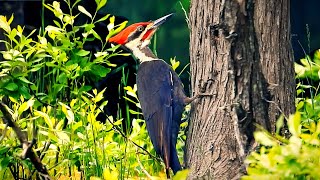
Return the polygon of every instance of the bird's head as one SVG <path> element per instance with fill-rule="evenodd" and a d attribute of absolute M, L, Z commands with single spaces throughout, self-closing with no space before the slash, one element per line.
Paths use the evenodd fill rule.
<path fill-rule="evenodd" d="M 134 54 L 134 51 L 143 49 L 149 45 L 152 37 L 156 31 L 158 27 L 169 19 L 173 14 L 174 13 L 172 13 L 155 20 L 156 21 L 144 22 L 136 23 L 129 26 L 120 32 L 116 35 L 110 38 L 109 41 L 111 43 L 120 44 L 131 50 Z"/>

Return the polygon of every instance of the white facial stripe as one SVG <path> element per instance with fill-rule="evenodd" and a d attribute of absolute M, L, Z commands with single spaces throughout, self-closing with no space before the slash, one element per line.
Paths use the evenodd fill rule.
<path fill-rule="evenodd" d="M 146 61 L 150 61 L 154 60 L 154 58 L 146 56 L 140 49 L 142 47 L 138 44 L 141 44 L 140 38 L 138 38 L 136 39 L 131 41 L 125 44 L 126 47 L 131 50 L 133 55 L 138 59 L 139 59 L 141 63 Z"/>
<path fill-rule="evenodd" d="M 148 39 L 146 39 L 146 40 L 142 42 L 141 47 L 141 49 L 149 45 L 150 44 L 150 40 Z"/>

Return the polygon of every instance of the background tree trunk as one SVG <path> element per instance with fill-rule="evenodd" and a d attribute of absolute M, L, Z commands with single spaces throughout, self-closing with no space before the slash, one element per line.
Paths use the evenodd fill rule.
<path fill-rule="evenodd" d="M 272 0 L 268 1 L 256 0 L 227 0 L 223 1 L 217 0 L 192 0 L 190 14 L 191 31 L 190 48 L 192 87 L 194 94 L 204 91 L 214 93 L 214 97 L 206 97 L 196 100 L 193 104 L 187 140 L 185 161 L 187 166 L 191 169 L 190 179 L 204 178 L 209 179 L 238 179 L 245 171 L 243 161 L 247 154 L 255 147 L 253 135 L 257 123 L 271 132 L 275 132 L 275 123 L 282 111 L 286 116 L 294 112 L 295 85 L 292 52 L 290 40 L 289 0 Z"/>

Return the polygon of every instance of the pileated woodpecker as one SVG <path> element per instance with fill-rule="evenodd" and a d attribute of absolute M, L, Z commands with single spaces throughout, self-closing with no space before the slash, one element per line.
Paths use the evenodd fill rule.
<path fill-rule="evenodd" d="M 129 49 L 132 53 L 140 62 L 136 77 L 138 96 L 146 123 L 148 132 L 156 152 L 164 161 L 168 178 L 169 176 L 169 167 L 173 170 L 174 174 L 181 169 L 181 166 L 177 154 L 176 146 L 182 113 L 186 104 L 191 102 L 194 98 L 188 98 L 185 94 L 182 83 L 177 74 L 165 61 L 155 56 L 148 46 L 153 35 L 156 32 L 157 28 L 173 15 L 172 13 L 154 21 L 148 22 L 142 22 L 130 25 L 115 36 L 109 39 L 109 42 L 123 45 L 125 48 Z"/>

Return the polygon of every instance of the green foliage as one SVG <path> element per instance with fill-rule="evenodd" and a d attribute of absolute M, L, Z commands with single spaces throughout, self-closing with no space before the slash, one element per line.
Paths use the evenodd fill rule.
<path fill-rule="evenodd" d="M 98 80 L 106 76 L 115 65 L 107 61 L 110 57 L 120 55 L 129 55 L 116 51 L 119 46 L 106 49 L 106 41 L 125 27 L 126 22 L 116 26 L 114 24 L 115 18 L 108 14 L 100 19 L 96 19 L 96 13 L 108 2 L 104 0 L 95 0 L 97 8 L 95 13 L 91 14 L 82 6 L 78 6 L 79 0 L 72 4 L 66 0 L 70 12 L 63 12 L 60 7 L 60 3 L 56 1 L 44 6 L 53 12 L 57 19 L 53 20 L 54 24 L 46 27 L 37 37 L 33 38 L 35 30 L 25 37 L 24 28 L 18 25 L 15 29 L 10 26 L 13 16 L 8 19 L 0 15 L 0 27 L 5 33 L 6 39 L 0 42 L 5 44 L 6 49 L 1 52 L 3 59 L 0 63 L 0 99 L 6 103 L 13 118 L 20 128 L 28 135 L 29 139 L 36 138 L 36 143 L 33 148 L 40 157 L 54 179 L 122 179 L 144 177 L 154 175 L 156 179 L 166 179 L 163 170 L 163 166 L 158 159 L 154 157 L 155 153 L 146 131 L 145 122 L 141 119 L 132 119 L 132 125 L 126 133 L 122 132 L 122 125 L 123 117 L 118 118 L 105 115 L 106 123 L 104 124 L 96 120 L 99 113 L 103 113 L 103 107 L 108 103 L 102 99 L 104 90 L 99 92 L 88 84 L 88 79 Z M 29 159 L 22 160 L 20 157 L 22 149 L 13 129 L 4 124 L 0 124 L 0 176 L 6 179 L 16 178 L 35 179 L 37 175 L 34 168 Z M 127 102 L 136 104 L 137 110 L 127 109 L 126 114 L 140 114 L 140 105 L 136 95 L 136 87 L 125 86 Z M 95 24 L 107 20 L 109 33 L 106 39 L 102 39 L 95 31 Z M 85 44 L 97 39 L 101 44 L 102 49 L 95 53 L 84 49 Z M 81 25 L 74 24 L 79 14 L 71 14 L 75 8 L 91 20 Z M 182 158 L 182 151 L 184 135 L 180 133 L 178 145 L 179 155 Z M 177 177 L 185 177 L 187 172 L 183 172 Z M 182 127 L 186 127 L 187 123 L 183 123 Z"/>
<path fill-rule="evenodd" d="M 296 105 L 297 111 L 301 112 L 301 113 L 305 120 L 310 121 L 319 121 L 320 105 L 319 85 L 320 77 L 320 52 L 318 49 L 315 54 L 313 60 L 308 56 L 301 60 L 301 64 L 295 63 L 295 67 L 296 75 L 297 79 L 302 80 L 309 83 L 305 84 L 300 81 L 297 85 L 297 96 L 300 96 L 296 100 Z M 310 94 L 309 97 L 305 97 L 305 94 Z"/>
<path fill-rule="evenodd" d="M 318 179 L 320 178 L 320 172 L 318 171 L 320 164 L 319 158 L 320 154 L 320 124 L 319 120 L 320 108 L 320 97 L 318 91 L 319 87 L 314 87 L 310 82 L 315 81 L 319 82 L 320 78 L 320 51 L 317 51 L 312 60 L 308 57 L 301 60 L 301 63 L 295 63 L 296 78 L 303 81 L 297 83 L 296 113 L 287 119 L 286 124 L 291 136 L 290 138 L 286 138 L 279 135 L 280 129 L 284 126 L 285 118 L 281 117 L 276 124 L 277 134 L 273 135 L 263 130 L 254 133 L 255 140 L 261 145 L 257 152 L 253 152 L 247 157 L 246 162 L 248 165 L 247 171 L 248 175 L 242 177 L 242 179 Z M 309 82 L 306 86 L 303 82 Z M 309 93 L 309 97 L 305 95 Z"/>
<path fill-rule="evenodd" d="M 320 153 L 320 139 L 319 135 L 320 131 L 320 123 L 316 123 L 307 125 L 301 125 L 302 117 L 298 111 L 296 114 L 290 116 L 288 120 L 288 126 L 289 130 L 292 135 L 289 139 L 284 139 L 286 138 L 277 135 L 273 136 L 267 132 L 263 131 L 259 131 L 254 134 L 256 141 L 261 144 L 259 151 L 251 153 L 246 159 L 246 163 L 249 164 L 247 171 L 248 175 L 242 177 L 242 179 L 273 179 L 271 178 L 280 179 L 320 179 L 320 173 L 318 169 L 320 163 L 319 159 Z"/>

